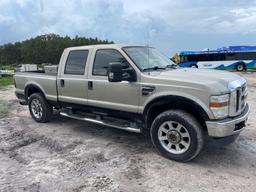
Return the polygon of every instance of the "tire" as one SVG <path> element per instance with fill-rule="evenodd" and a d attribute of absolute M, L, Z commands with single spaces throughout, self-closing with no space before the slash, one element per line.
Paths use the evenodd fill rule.
<path fill-rule="evenodd" d="M 240 71 L 245 71 L 246 69 L 245 65 L 242 63 L 238 63 L 236 66 L 236 70 L 242 72 Z"/>
<path fill-rule="evenodd" d="M 169 110 L 159 114 L 153 122 L 150 130 L 150 134 L 153 145 L 160 154 L 169 159 L 182 162 L 186 162 L 191 160 L 195 158 L 201 151 L 204 144 L 204 140 L 202 128 L 198 122 L 193 116 L 186 112 L 181 110 Z M 165 134 L 163 130 L 167 130 L 166 136 L 161 134 Z M 165 124 L 168 124 L 167 128 Z"/>
<path fill-rule="evenodd" d="M 29 98 L 29 102 L 28 104 L 30 113 L 33 119 L 37 122 L 44 123 L 48 121 L 49 121 L 52 116 L 53 112 L 53 107 L 49 105 L 49 104 L 41 93 L 33 93 Z"/>
<path fill-rule="evenodd" d="M 193 68 L 198 68 L 198 65 L 194 64 L 192 64 L 188 67 Z"/>

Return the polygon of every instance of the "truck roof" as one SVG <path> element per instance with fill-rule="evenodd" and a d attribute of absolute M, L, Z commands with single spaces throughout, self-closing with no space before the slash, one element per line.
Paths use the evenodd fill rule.
<path fill-rule="evenodd" d="M 135 46 L 146 47 L 146 45 L 129 44 L 128 44 L 99 44 L 95 45 L 91 45 L 83 46 L 69 47 L 65 49 L 72 50 L 86 49 L 99 48 L 104 48 L 104 49 L 108 48 L 112 49 L 110 48 L 120 48 L 124 47 Z"/>

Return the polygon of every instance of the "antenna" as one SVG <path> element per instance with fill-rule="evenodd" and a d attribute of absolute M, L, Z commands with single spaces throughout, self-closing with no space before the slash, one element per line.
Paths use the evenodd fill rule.
<path fill-rule="evenodd" d="M 148 63 L 148 69 L 150 67 L 149 62 L 149 47 L 150 33 L 150 25 L 148 21 L 147 32 L 147 53 L 148 59 L 147 57 Z"/>
<path fill-rule="evenodd" d="M 147 52 L 148 60 L 147 58 L 148 62 L 148 69 L 150 67 L 149 62 L 149 45 L 147 45 Z"/>

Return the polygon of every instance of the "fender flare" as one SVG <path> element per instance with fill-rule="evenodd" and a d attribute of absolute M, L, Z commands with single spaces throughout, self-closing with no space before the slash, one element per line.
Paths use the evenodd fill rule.
<path fill-rule="evenodd" d="M 205 120 L 210 119 L 211 115 L 210 117 L 209 111 L 205 110 L 205 108 L 197 102 L 193 100 L 190 98 L 178 95 L 164 95 L 157 97 L 148 102 L 145 107 L 143 111 L 143 118 L 146 124 L 146 128 L 148 125 L 148 118 L 150 110 L 154 107 L 159 106 L 157 105 L 162 105 L 169 102 L 167 101 L 171 98 L 175 100 L 179 100 L 185 103 L 188 103 L 194 106 L 196 106 L 196 110 L 197 110 L 201 113 L 205 115 L 203 116 L 207 119 Z"/>
<path fill-rule="evenodd" d="M 28 92 L 30 88 L 34 88 L 38 90 L 39 92 L 43 94 L 44 98 L 45 97 L 45 93 L 41 87 L 41 86 L 34 83 L 30 83 L 26 84 L 24 91 L 25 95 L 25 97 L 26 101 L 28 101 L 29 94 L 28 96 L 29 93 Z"/>

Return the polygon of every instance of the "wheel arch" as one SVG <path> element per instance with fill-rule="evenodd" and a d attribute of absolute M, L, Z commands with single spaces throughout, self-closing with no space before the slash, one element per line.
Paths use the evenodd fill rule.
<path fill-rule="evenodd" d="M 189 113 L 196 118 L 205 130 L 206 130 L 206 128 L 205 121 L 210 120 L 209 115 L 201 105 L 197 102 L 189 98 L 182 96 L 171 95 L 168 95 L 164 96 L 160 96 L 154 99 L 148 103 L 145 107 L 143 112 L 143 116 L 145 124 L 145 128 L 148 129 L 150 128 L 153 121 L 159 114 L 167 110 L 174 109 L 180 109 L 185 111 Z"/>
<path fill-rule="evenodd" d="M 29 96 L 33 94 L 34 93 L 42 93 L 42 94 L 44 97 L 45 99 L 45 93 L 41 87 L 40 85 L 34 83 L 30 83 L 26 85 L 24 90 L 25 92 L 25 99 L 28 101 Z"/>
<path fill-rule="evenodd" d="M 247 70 L 247 67 L 245 62 L 243 61 L 239 61 L 236 63 L 235 64 L 234 66 L 236 70 L 238 65 L 243 65 L 244 66 L 244 70 Z"/>
<path fill-rule="evenodd" d="M 199 68 L 197 63 L 192 63 L 188 66 L 191 68 L 194 66 L 197 68 Z"/>

